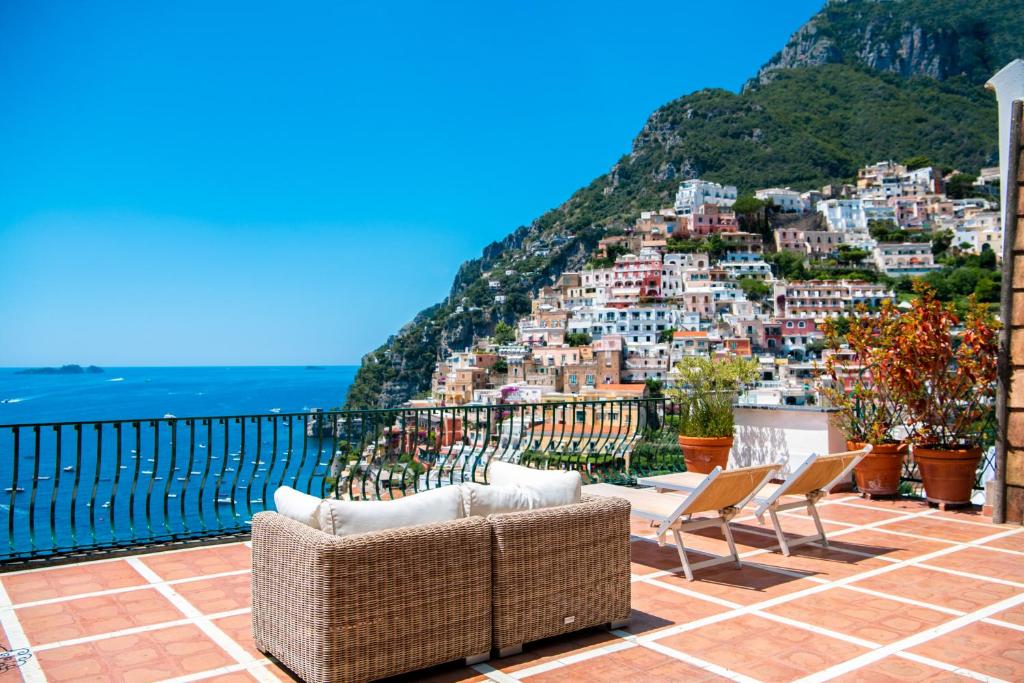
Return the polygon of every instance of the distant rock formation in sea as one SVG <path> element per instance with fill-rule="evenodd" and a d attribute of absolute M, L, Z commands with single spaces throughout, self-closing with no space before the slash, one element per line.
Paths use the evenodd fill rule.
<path fill-rule="evenodd" d="M 34 375 L 59 375 L 82 374 L 97 374 L 105 372 L 102 368 L 94 365 L 83 367 L 76 364 L 70 364 L 57 367 L 26 368 L 15 372 L 15 374 Z"/>

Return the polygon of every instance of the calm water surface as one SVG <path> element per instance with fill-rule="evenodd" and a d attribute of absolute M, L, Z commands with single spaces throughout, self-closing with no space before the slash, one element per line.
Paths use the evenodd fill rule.
<path fill-rule="evenodd" d="M 13 368 L 0 368 L 0 424 L 164 417 L 168 414 L 180 417 L 232 415 L 277 412 L 302 412 L 314 408 L 327 409 L 341 405 L 357 370 L 357 366 L 325 366 L 314 369 L 298 366 L 273 367 L 146 367 L 104 368 L 103 374 L 57 375 L 23 375 Z"/>

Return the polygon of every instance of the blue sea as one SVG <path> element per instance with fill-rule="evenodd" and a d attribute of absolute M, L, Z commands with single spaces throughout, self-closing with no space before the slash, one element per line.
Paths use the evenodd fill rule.
<path fill-rule="evenodd" d="M 16 368 L 0 368 L 0 425 L 18 423 L 153 418 L 169 415 L 191 417 L 303 412 L 316 408 L 328 409 L 342 405 L 358 366 L 268 366 L 262 367 L 105 367 L 103 374 L 39 375 L 17 374 Z"/>

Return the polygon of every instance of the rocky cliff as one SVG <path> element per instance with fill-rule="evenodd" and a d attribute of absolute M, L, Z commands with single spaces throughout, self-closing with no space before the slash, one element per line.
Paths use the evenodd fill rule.
<path fill-rule="evenodd" d="M 967 4 L 952 0 L 852 0 L 830 3 L 797 32 L 740 94 L 712 88 L 684 96 L 654 111 L 622 158 L 606 173 L 573 194 L 565 203 L 485 248 L 480 258 L 463 263 L 446 300 L 425 310 L 379 348 L 367 354 L 346 400 L 350 408 L 392 407 L 428 389 L 434 363 L 449 350 L 466 348 L 478 337 L 488 335 L 499 320 L 513 322 L 529 309 L 529 295 L 557 278 L 563 270 L 579 268 L 607 230 L 623 227 L 641 211 L 669 204 L 680 180 L 697 177 L 737 184 L 743 192 L 775 184 L 806 188 L 851 178 L 859 166 L 881 159 L 926 155 L 939 165 L 973 171 L 996 160 L 994 99 L 981 85 L 999 66 L 1024 53 L 1024 35 L 1019 0 L 976 0 Z"/>
<path fill-rule="evenodd" d="M 855 64 L 904 77 L 923 76 L 939 80 L 961 77 L 981 83 L 1018 54 L 1019 42 L 1012 34 L 1020 36 L 1024 28 L 1024 5 L 1003 0 L 972 0 L 965 2 L 950 2 L 946 0 L 832 0 L 814 17 L 793 35 L 782 50 L 761 68 L 753 83 L 766 83 L 780 70 L 827 64 Z"/>

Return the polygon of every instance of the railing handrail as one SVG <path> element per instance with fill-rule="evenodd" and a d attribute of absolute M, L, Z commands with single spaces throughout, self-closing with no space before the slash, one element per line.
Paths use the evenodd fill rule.
<path fill-rule="evenodd" d="M 644 397 L 640 398 L 620 398 L 590 399 L 570 401 L 553 401 L 534 403 L 517 402 L 500 404 L 465 404 L 441 406 L 404 407 L 371 409 L 312 409 L 305 411 L 282 413 L 269 412 L 227 415 L 124 418 L 89 419 L 65 421 L 18 423 L 0 424 L 0 429 L 68 426 L 83 425 L 99 425 L 156 422 L 181 422 L 209 420 L 237 420 L 257 418 L 276 419 L 280 418 L 313 417 L 329 415 L 372 415 L 405 414 L 412 412 L 427 412 L 449 410 L 469 410 L 550 407 L 592 405 L 623 404 L 668 402 L 670 397 Z"/>

